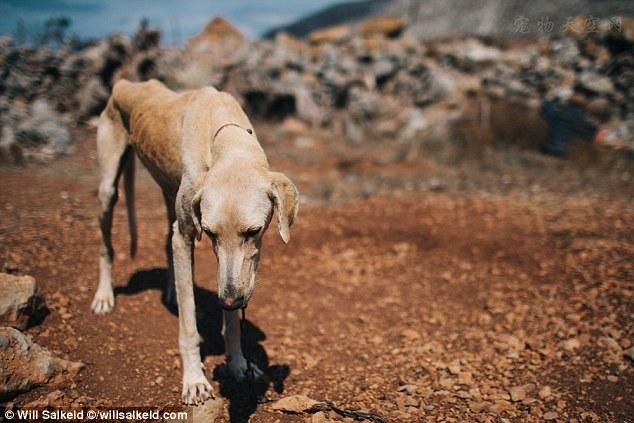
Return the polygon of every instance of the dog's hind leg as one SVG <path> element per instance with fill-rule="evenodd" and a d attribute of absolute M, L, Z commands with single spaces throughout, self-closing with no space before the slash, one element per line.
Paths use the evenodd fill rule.
<path fill-rule="evenodd" d="M 177 309 L 177 303 L 175 287 L 175 281 L 173 257 L 172 243 L 173 231 L 173 224 L 176 220 L 175 203 L 174 197 L 164 190 L 163 193 L 165 203 L 167 211 L 168 223 L 168 233 L 165 247 L 168 266 L 168 271 L 166 283 L 163 293 L 163 297 L 162 299 L 165 305 L 173 309 Z"/>
<path fill-rule="evenodd" d="M 136 217 L 134 197 L 135 157 L 130 147 L 129 150 L 124 161 L 123 171 L 124 187 L 128 219 L 130 242 L 130 257 L 134 258 L 136 254 L 138 234 L 136 223 Z"/>
<path fill-rule="evenodd" d="M 114 121 L 110 117 L 107 109 L 101 116 L 97 134 L 97 150 L 98 160 L 101 172 L 101 178 L 98 195 L 101 207 L 99 219 L 102 239 L 100 259 L 99 283 L 91 307 L 96 314 L 103 314 L 111 311 L 114 306 L 114 295 L 112 287 L 112 263 L 114 255 L 111 236 L 111 231 L 114 207 L 118 197 L 117 187 L 119 178 L 126 164 L 126 160 L 133 159 L 133 150 L 127 146 L 127 134 L 120 122 Z"/>

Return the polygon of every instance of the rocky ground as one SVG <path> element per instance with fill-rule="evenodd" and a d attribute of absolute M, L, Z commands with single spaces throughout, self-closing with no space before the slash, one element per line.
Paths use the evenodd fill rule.
<path fill-rule="evenodd" d="M 324 156 L 280 143 L 275 127 L 261 122 L 255 125 L 274 167 L 289 173 L 303 193 L 302 208 L 289 245 L 285 247 L 274 232 L 267 233 L 258 287 L 248 313 L 250 354 L 269 376 L 269 384 L 256 389 L 273 399 L 296 395 L 331 400 L 338 406 L 375 411 L 393 422 L 444 421 L 630 421 L 634 420 L 633 313 L 634 212 L 631 187 L 632 159 L 602 156 L 607 163 L 557 160 L 519 149 L 510 151 L 487 148 L 474 156 L 445 151 L 409 161 L 381 161 L 382 153 L 366 150 L 363 161 L 340 151 Z M 114 228 L 116 253 L 116 310 L 108 316 L 93 316 L 89 306 L 97 281 L 98 236 L 94 132 L 84 129 L 74 135 L 85 140 L 74 153 L 48 165 L 1 169 L 0 267 L 3 272 L 33 275 L 50 313 L 24 332 L 54 355 L 85 364 L 78 374 L 11 398 L 8 406 L 179 406 L 181 374 L 177 343 L 177 317 L 159 301 L 165 273 L 163 245 L 167 224 L 159 191 L 144 171 L 138 177 L 137 202 L 140 242 L 137 259 L 126 258 L 127 233 L 123 206 L 117 208 Z M 198 247 L 196 273 L 198 313 L 206 369 L 217 395 L 224 400 L 223 420 L 275 422 L 343 420 L 334 412 L 296 415 L 275 410 L 272 404 L 255 405 L 249 398 L 248 387 L 235 385 L 224 373 L 219 311 L 215 301 L 215 262 L 209 245 L 203 242 Z M 289 145 L 302 145 L 297 139 L 320 139 L 310 132 L 288 138 Z"/>

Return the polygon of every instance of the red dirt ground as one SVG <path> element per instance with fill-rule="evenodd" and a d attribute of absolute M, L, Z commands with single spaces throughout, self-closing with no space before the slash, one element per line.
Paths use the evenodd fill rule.
<path fill-rule="evenodd" d="M 248 312 L 251 353 L 272 380 L 266 395 L 275 398 L 295 394 L 334 401 L 337 405 L 379 412 L 393 422 L 446 421 L 541 421 L 546 417 L 561 421 L 634 421 L 634 365 L 623 354 L 634 342 L 634 213 L 631 194 L 610 197 L 549 194 L 526 196 L 516 192 L 494 194 L 475 191 L 409 193 L 402 191 L 332 204 L 303 204 L 287 247 L 272 228 L 266 236 L 258 287 Z M 43 387 L 17 397 L 14 404 L 45 403 L 47 394 L 57 389 L 54 405 L 153 406 L 179 405 L 181 377 L 177 343 L 177 318 L 159 299 L 165 275 L 164 241 L 167 225 L 160 192 L 144 171 L 137 178 L 137 204 L 140 240 L 137 259 L 128 259 L 125 212 L 120 203 L 116 210 L 114 236 L 117 258 L 115 262 L 116 307 L 112 315 L 94 316 L 89 305 L 96 286 L 99 237 L 97 222 L 97 173 L 91 141 L 74 154 L 45 166 L 0 169 L 0 269 L 35 276 L 51 311 L 41 324 L 26 331 L 35 341 L 61 355 L 87 363 L 77 379 L 57 388 Z M 204 360 L 216 394 L 226 398 L 231 421 L 311 421 L 306 415 L 286 415 L 246 400 L 245 389 L 232 383 L 224 374 L 219 311 L 215 304 L 215 259 L 209 245 L 203 242 L 196 251 L 197 302 Z M 300 192 L 309 186 L 297 176 Z"/>

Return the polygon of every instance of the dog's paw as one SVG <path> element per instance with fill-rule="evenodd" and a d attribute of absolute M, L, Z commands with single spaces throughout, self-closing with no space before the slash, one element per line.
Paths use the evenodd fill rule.
<path fill-rule="evenodd" d="M 94 313 L 99 315 L 108 313 L 112 311 L 114 307 L 114 295 L 111 290 L 107 292 L 102 292 L 98 291 L 95 295 L 91 305 L 91 308 Z"/>
<path fill-rule="evenodd" d="M 195 378 L 191 377 L 184 380 L 182 392 L 182 402 L 188 405 L 195 405 L 203 403 L 208 399 L 213 397 L 213 389 L 212 387 L 202 372 L 201 374 Z"/>

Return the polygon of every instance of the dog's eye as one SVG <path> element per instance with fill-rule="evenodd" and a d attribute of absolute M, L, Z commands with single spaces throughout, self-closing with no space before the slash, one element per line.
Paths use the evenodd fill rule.
<path fill-rule="evenodd" d="M 243 232 L 241 235 L 246 239 L 253 238 L 258 235 L 262 228 L 261 227 L 259 228 L 253 228 Z"/>

